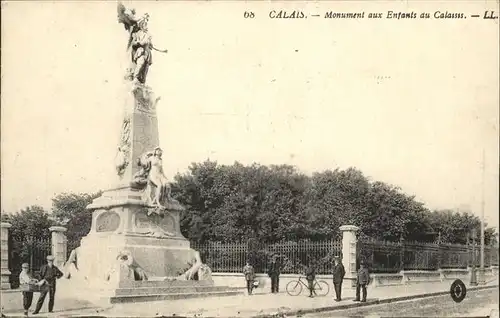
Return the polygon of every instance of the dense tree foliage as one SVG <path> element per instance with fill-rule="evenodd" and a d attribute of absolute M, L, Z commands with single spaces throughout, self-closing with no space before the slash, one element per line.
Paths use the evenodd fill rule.
<path fill-rule="evenodd" d="M 13 214 L 2 214 L 1 218 L 3 222 L 8 222 L 12 225 L 9 230 L 10 234 L 18 240 L 25 241 L 28 237 L 41 238 L 49 238 L 50 236 L 49 228 L 53 225 L 55 225 L 55 221 L 51 219 L 49 213 L 42 207 L 36 205 L 32 205 Z"/>
<path fill-rule="evenodd" d="M 255 164 L 246 166 L 236 162 L 232 165 L 220 165 L 212 161 L 193 163 L 185 174 L 177 174 L 172 185 L 172 195 L 189 210 L 182 216 L 181 227 L 183 234 L 192 241 L 199 242 L 211 241 L 234 242 L 252 239 L 268 243 L 301 239 L 320 240 L 340 237 L 339 226 L 351 223 L 360 227 L 362 236 L 394 241 L 399 240 L 429 242 L 436 241 L 465 244 L 473 228 L 479 236 L 480 219 L 470 213 L 460 213 L 450 210 L 432 211 L 397 187 L 378 181 L 371 181 L 356 168 L 329 170 L 306 176 L 290 165 L 267 166 Z M 49 237 L 48 227 L 56 223 L 67 227 L 68 242 L 76 244 L 89 231 L 91 224 L 91 214 L 85 207 L 102 193 L 88 194 L 62 193 L 53 198 L 51 214 L 36 206 L 29 207 L 15 214 L 2 214 L 2 219 L 12 223 L 11 232 L 19 237 L 31 232 L 35 237 Z M 485 232 L 486 244 L 495 239 L 495 229 L 487 228 Z"/>
<path fill-rule="evenodd" d="M 309 177 L 297 171 L 294 167 L 286 165 L 268 167 L 256 164 L 245 166 L 237 162 L 232 165 L 219 165 L 211 160 L 201 163 L 191 164 L 188 173 L 176 175 L 173 185 L 173 196 L 186 206 L 189 212 L 183 216 L 181 225 L 184 235 L 194 241 L 201 242 L 209 240 L 226 242 L 245 241 L 251 238 L 257 238 L 261 241 L 272 242 L 284 240 L 310 239 L 315 240 L 334 238 L 339 236 L 339 226 L 346 224 L 353 224 L 361 227 L 361 234 L 377 239 L 396 241 L 402 239 L 409 241 L 437 241 L 464 244 L 473 228 L 479 229 L 480 219 L 470 213 L 459 213 L 447 210 L 439 211 L 431 211 L 412 196 L 406 195 L 400 188 L 378 181 L 371 182 L 361 171 L 353 168 L 316 173 Z M 493 239 L 495 232 L 493 228 L 486 228 L 486 243 Z"/>

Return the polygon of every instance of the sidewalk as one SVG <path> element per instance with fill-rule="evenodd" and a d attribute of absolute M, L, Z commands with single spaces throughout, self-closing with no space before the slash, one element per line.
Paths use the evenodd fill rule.
<path fill-rule="evenodd" d="M 324 297 L 308 298 L 305 290 L 301 295 L 293 297 L 288 295 L 284 291 L 278 294 L 269 294 L 267 290 L 260 290 L 252 296 L 233 296 L 227 297 L 194 299 L 126 304 L 118 304 L 109 309 L 101 311 L 97 314 L 109 317 L 128 316 L 156 316 L 160 315 L 167 316 L 210 317 L 248 317 L 272 315 L 280 312 L 289 314 L 331 310 L 337 308 L 366 305 L 370 303 L 386 302 L 402 300 L 406 297 L 408 299 L 424 295 L 439 293 L 449 293 L 452 281 L 436 283 L 421 283 L 408 285 L 381 287 L 368 287 L 368 303 L 356 303 L 352 301 L 355 295 L 355 289 L 343 289 L 343 296 L 344 300 L 338 303 L 333 300 L 333 291 L 328 295 Z M 85 315 L 96 315 L 95 311 L 88 310 L 77 314 Z M 487 286 L 498 286 L 498 279 L 490 282 Z M 483 287 L 470 287 L 468 282 L 464 282 L 470 290 Z"/>
<path fill-rule="evenodd" d="M 330 294 L 324 297 L 308 298 L 305 289 L 300 296 L 289 296 L 284 290 L 285 286 L 280 286 L 282 292 L 278 294 L 270 294 L 267 288 L 265 290 L 259 289 L 251 296 L 244 295 L 240 296 L 216 297 L 133 303 L 111 305 L 106 308 L 93 307 L 79 302 L 71 298 L 69 292 L 57 289 L 55 312 L 51 316 L 104 316 L 108 317 L 157 316 L 218 317 L 246 317 L 265 316 L 280 313 L 287 313 L 288 315 L 343 309 L 382 302 L 389 302 L 426 296 L 431 296 L 435 294 L 448 294 L 452 281 L 434 283 L 420 283 L 407 285 L 380 287 L 368 287 L 368 303 L 356 303 L 352 301 L 355 295 L 355 290 L 350 288 L 343 288 L 343 301 L 338 303 L 333 301 L 334 295 L 332 283 L 330 287 Z M 491 287 L 498 286 L 498 278 L 486 285 Z M 472 287 L 465 281 L 468 291 L 478 288 L 484 288 L 484 286 Z M 44 304 L 41 314 L 46 315 L 47 304 Z M 9 311 L 12 314 L 21 314 L 21 311 Z M 35 304 L 38 297 L 34 297 Z M 20 292 L 16 297 L 21 297 Z"/>
<path fill-rule="evenodd" d="M 480 308 L 469 312 L 468 311 L 467 316 L 476 317 L 485 317 L 490 316 L 490 318 L 497 317 L 499 316 L 499 313 L 498 304 L 490 304 L 484 308 Z"/>

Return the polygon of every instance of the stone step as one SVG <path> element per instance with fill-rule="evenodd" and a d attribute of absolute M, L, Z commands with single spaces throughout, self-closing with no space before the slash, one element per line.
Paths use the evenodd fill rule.
<path fill-rule="evenodd" d="M 150 280 L 148 281 L 138 281 L 124 282 L 120 283 L 120 288 L 134 288 L 157 287 L 188 287 L 209 286 L 213 286 L 213 282 L 209 281 L 180 280 L 165 281 L 157 280 Z"/>
<path fill-rule="evenodd" d="M 243 294 L 243 290 L 228 290 L 224 291 L 201 292 L 195 293 L 186 293 L 164 294 L 135 295 L 123 296 L 115 296 L 110 298 L 110 304 L 123 303 L 146 302 L 151 301 L 171 300 L 180 299 L 211 297 L 234 296 Z"/>
<path fill-rule="evenodd" d="M 180 293 L 182 294 L 191 293 L 210 292 L 223 291 L 227 291 L 238 290 L 235 288 L 231 288 L 223 286 L 187 286 L 183 287 L 152 287 L 130 288 L 121 288 L 116 290 L 115 292 L 117 296 L 141 295 L 158 294 L 176 294 Z"/>

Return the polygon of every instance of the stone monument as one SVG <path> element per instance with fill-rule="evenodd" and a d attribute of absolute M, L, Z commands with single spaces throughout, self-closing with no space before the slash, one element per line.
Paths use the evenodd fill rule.
<path fill-rule="evenodd" d="M 130 66 L 124 79 L 126 94 L 122 103 L 125 108 L 115 162 L 116 176 L 116 186 L 106 191 L 87 207 L 92 213 L 92 226 L 87 236 L 82 238 L 80 247 L 72 253 L 71 259 L 67 263 L 78 264 L 71 277 L 78 276 L 94 288 L 111 291 L 116 296 L 120 288 L 135 288 L 155 286 L 164 290 L 169 282 L 176 281 L 175 286 L 179 286 L 179 281 L 203 281 L 203 286 L 213 286 L 209 268 L 202 263 L 198 253 L 190 248 L 190 243 L 180 232 L 180 216 L 184 209 L 179 203 L 170 197 L 170 185 L 163 171 L 163 150 L 159 147 L 158 122 L 156 107 L 159 99 L 146 84 L 147 74 L 152 62 L 152 50 L 166 52 L 155 48 L 148 33 L 148 13 L 137 19 L 134 10 L 129 10 L 119 3 L 118 8 L 118 21 L 124 25 L 129 34 Z"/>

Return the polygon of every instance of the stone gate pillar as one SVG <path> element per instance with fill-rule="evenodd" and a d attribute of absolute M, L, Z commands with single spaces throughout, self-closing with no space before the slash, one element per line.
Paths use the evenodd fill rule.
<path fill-rule="evenodd" d="M 351 282 L 351 286 L 355 286 L 356 276 L 357 276 L 356 269 L 357 243 L 356 232 L 360 229 L 356 226 L 352 225 L 344 225 L 339 228 L 342 233 L 342 263 L 345 269 L 346 273 L 344 279 Z"/>
<path fill-rule="evenodd" d="M 61 267 L 65 263 L 67 254 L 67 241 L 65 233 L 67 228 L 59 226 L 54 226 L 49 228 L 52 234 L 51 244 L 52 246 L 52 254 L 55 258 L 54 263 L 57 267 Z"/>
<path fill-rule="evenodd" d="M 9 249 L 8 245 L 9 235 L 9 229 L 12 225 L 10 223 L 2 222 L 1 225 L 1 270 L 0 268 L 1 274 L 1 289 L 11 289 L 10 282 L 10 277 L 11 273 L 9 270 Z"/>

